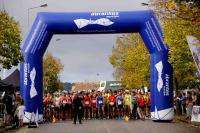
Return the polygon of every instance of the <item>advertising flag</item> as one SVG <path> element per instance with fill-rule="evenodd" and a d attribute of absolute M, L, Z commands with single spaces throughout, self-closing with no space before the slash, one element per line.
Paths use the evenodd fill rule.
<path fill-rule="evenodd" d="M 199 74 L 200 72 L 200 42 L 196 37 L 192 36 L 186 36 L 187 41 L 191 52 L 195 63 L 197 67 Z"/>

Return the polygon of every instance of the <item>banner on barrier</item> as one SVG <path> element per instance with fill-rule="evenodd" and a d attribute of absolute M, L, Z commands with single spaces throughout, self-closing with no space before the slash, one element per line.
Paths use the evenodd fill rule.
<path fill-rule="evenodd" d="M 200 122 L 200 106 L 193 106 L 192 114 L 191 121 L 194 122 Z"/>

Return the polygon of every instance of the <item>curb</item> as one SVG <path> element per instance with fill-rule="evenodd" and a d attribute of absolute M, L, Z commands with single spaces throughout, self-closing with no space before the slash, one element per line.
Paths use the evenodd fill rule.
<path fill-rule="evenodd" d="M 14 126 L 7 126 L 9 127 L 0 128 L 0 133 L 1 133 L 5 132 L 14 128 Z"/>
<path fill-rule="evenodd" d="M 200 123 L 192 122 L 188 120 L 186 120 L 182 118 L 183 119 L 179 118 L 175 118 L 175 120 L 177 120 L 181 122 L 189 124 L 193 127 L 198 128 L 200 128 Z"/>
<path fill-rule="evenodd" d="M 190 121 L 184 119 L 178 118 L 176 118 L 177 120 L 182 122 L 187 123 L 188 123 L 189 125 Z"/>

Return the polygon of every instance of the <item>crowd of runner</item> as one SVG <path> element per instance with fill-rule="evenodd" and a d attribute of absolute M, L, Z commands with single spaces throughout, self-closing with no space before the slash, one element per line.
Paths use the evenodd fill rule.
<path fill-rule="evenodd" d="M 133 90 L 135 91 L 125 90 L 118 90 L 116 91 L 86 91 L 65 93 L 65 92 L 61 93 L 57 93 L 51 94 L 49 93 L 44 95 L 43 101 L 44 107 L 44 121 L 50 122 L 54 122 L 57 120 L 76 120 L 77 114 L 81 114 L 81 119 L 116 119 L 120 120 L 125 119 L 125 120 L 134 119 L 139 119 L 143 120 L 146 118 L 150 118 L 150 107 L 151 105 L 150 92 L 139 91 Z M 14 93 L 10 93 L 4 92 L 0 99 L 0 118 L 4 120 L 2 124 L 7 125 L 13 124 L 17 127 L 23 127 L 23 120 L 25 108 L 23 100 L 21 97 L 19 92 Z M 187 93 L 183 91 L 179 92 L 174 98 L 175 108 L 175 113 L 178 115 L 186 115 L 186 119 L 190 120 L 192 113 L 192 109 L 194 105 L 200 106 L 200 88 L 199 91 L 187 91 Z"/>
<path fill-rule="evenodd" d="M 116 119 L 121 120 L 126 119 L 124 120 L 133 119 L 139 119 L 143 120 L 146 118 L 150 117 L 150 106 L 151 102 L 150 97 L 150 92 L 143 93 L 142 91 L 136 92 L 135 91 L 121 90 L 114 91 L 108 90 L 110 91 L 101 91 L 103 92 L 97 91 L 84 91 L 80 92 L 62 93 L 51 94 L 49 93 L 44 95 L 43 101 L 44 105 L 44 119 L 47 121 L 53 121 L 54 119 L 59 120 L 72 120 L 74 115 L 74 107 L 73 102 L 75 95 L 79 94 L 80 99 L 81 97 L 82 108 L 83 106 L 82 113 L 82 119 Z"/>

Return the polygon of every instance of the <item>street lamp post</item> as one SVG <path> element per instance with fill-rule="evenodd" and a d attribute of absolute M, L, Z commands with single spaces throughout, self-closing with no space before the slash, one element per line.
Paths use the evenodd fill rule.
<path fill-rule="evenodd" d="M 29 26 L 29 18 L 30 10 L 37 8 L 43 7 L 47 7 L 49 5 L 47 4 L 42 4 L 42 5 L 34 7 L 28 8 L 28 28 Z"/>
<path fill-rule="evenodd" d="M 100 81 L 100 74 L 98 73 L 96 74 L 97 78 L 97 81 Z"/>

